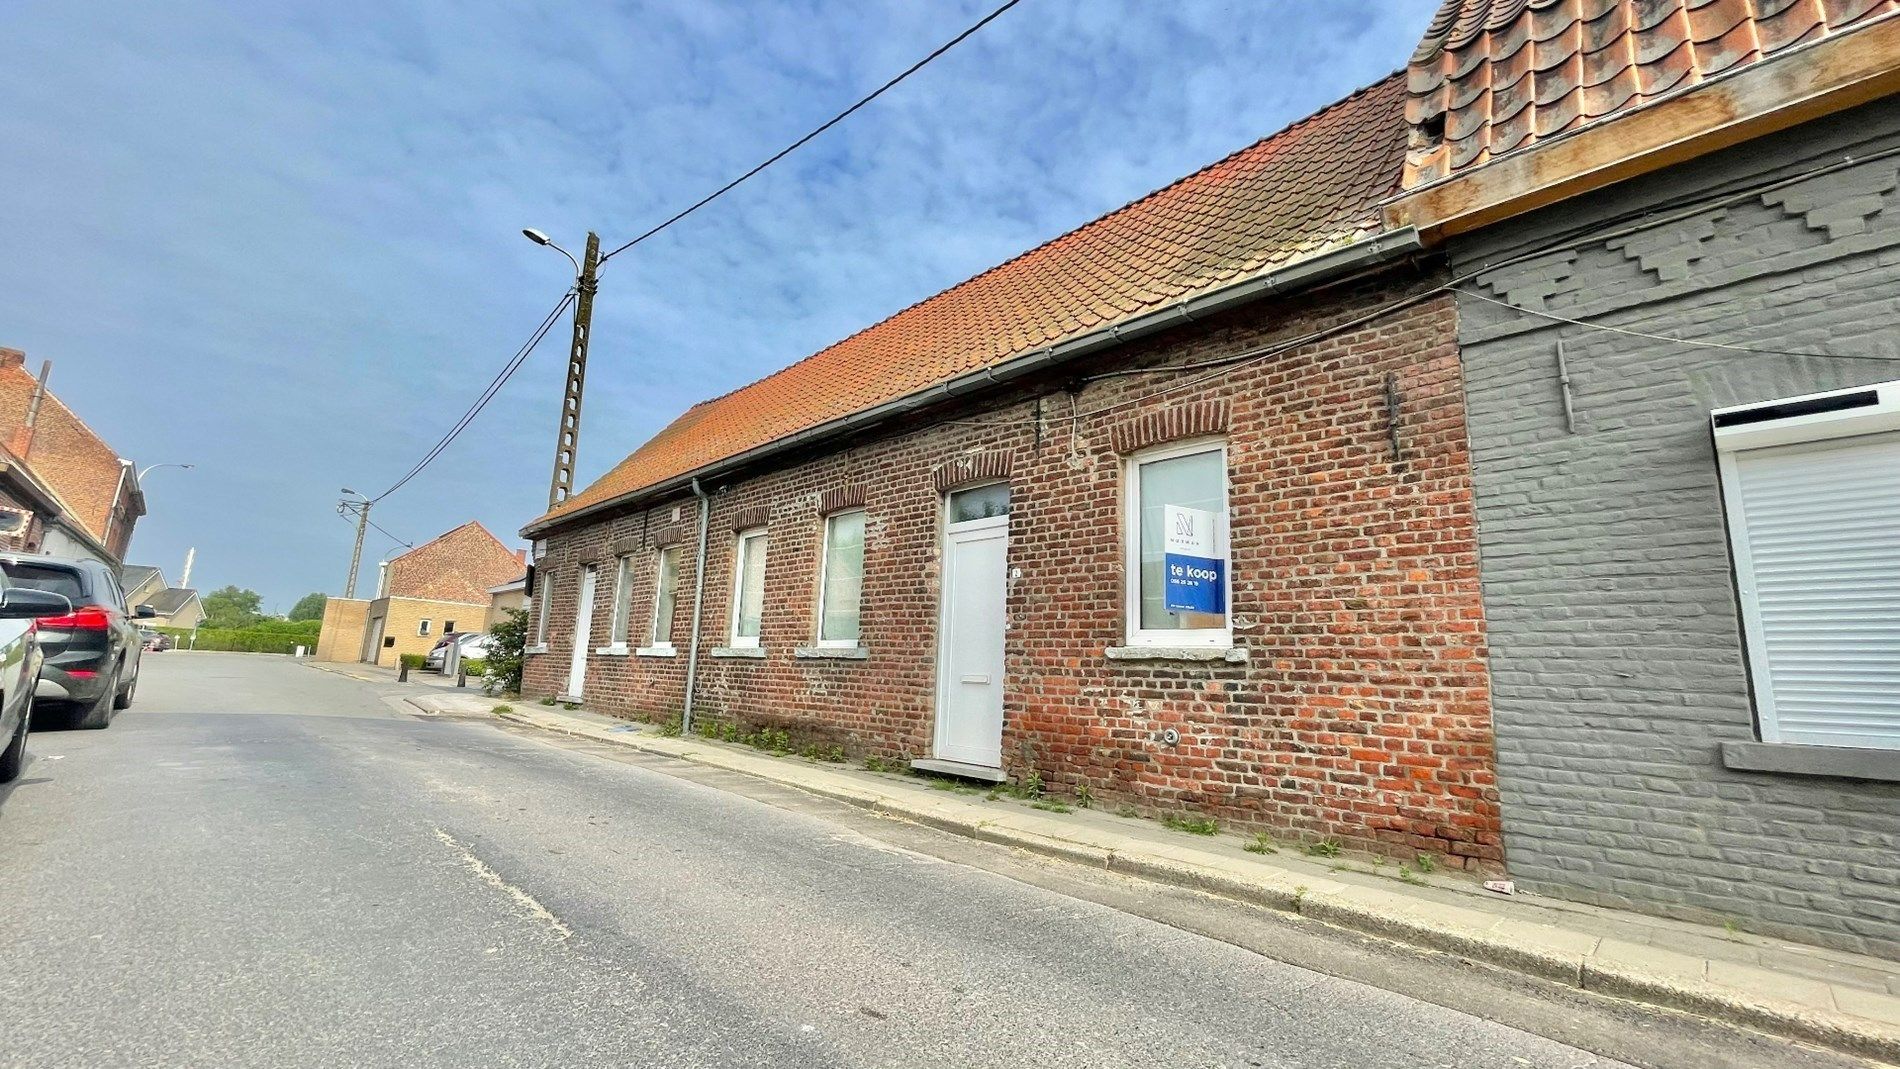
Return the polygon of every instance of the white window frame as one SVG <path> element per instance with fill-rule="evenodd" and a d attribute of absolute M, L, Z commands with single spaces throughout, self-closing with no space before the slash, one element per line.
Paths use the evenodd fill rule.
<path fill-rule="evenodd" d="M 431 618 L 419 618 L 416 633 L 418 637 L 425 637 L 430 636 Z"/>
<path fill-rule="evenodd" d="M 552 573 L 545 570 L 537 569 L 535 589 L 533 596 L 536 619 L 533 645 L 529 648 L 542 652 L 546 650 L 553 591 L 552 586 L 553 580 Z"/>
<path fill-rule="evenodd" d="M 671 651 L 675 648 L 672 635 L 674 620 L 668 619 L 669 632 L 666 640 L 661 640 L 658 634 L 658 626 L 660 618 L 661 592 L 667 559 L 671 557 L 674 562 L 673 611 L 672 616 L 677 617 L 679 581 L 679 559 L 682 547 L 678 543 L 658 548 L 655 557 L 655 574 L 654 603 L 650 614 L 649 643 L 646 649 L 658 651 Z"/>
<path fill-rule="evenodd" d="M 1227 441 L 1223 438 L 1205 438 L 1184 442 L 1172 443 L 1126 455 L 1122 472 L 1122 506 L 1125 632 L 1128 647 L 1232 647 L 1233 641 L 1234 583 L 1231 546 L 1231 500 Z M 1177 629 L 1148 629 L 1141 627 L 1140 492 L 1139 470 L 1145 464 L 1212 452 L 1219 455 L 1222 473 L 1222 489 L 1220 542 L 1227 581 L 1225 624 L 1222 628 Z"/>
<path fill-rule="evenodd" d="M 728 641 L 730 648 L 758 648 L 761 644 L 763 628 L 763 601 L 761 605 L 761 634 L 757 636 L 743 636 L 739 634 L 741 602 L 745 578 L 746 545 L 753 539 L 766 539 L 768 532 L 766 527 L 755 527 L 739 531 L 734 539 L 733 572 L 733 581 L 729 615 Z M 771 553 L 769 539 L 766 543 L 766 557 Z M 762 559 L 761 570 L 766 566 Z"/>
<path fill-rule="evenodd" d="M 814 631 L 817 647 L 832 649 L 853 649 L 862 647 L 863 625 L 863 577 L 861 573 L 858 599 L 859 621 L 859 637 L 850 639 L 827 639 L 823 637 L 824 622 L 826 606 L 830 535 L 833 523 L 839 518 L 854 515 L 866 516 L 865 535 L 868 550 L 869 531 L 868 514 L 863 507 L 842 509 L 826 515 L 822 526 L 819 550 L 820 563 L 817 614 Z"/>
<path fill-rule="evenodd" d="M 1900 431 L 1900 380 L 1872 385 L 1715 409 L 1710 416 L 1722 494 L 1725 528 L 1741 617 L 1742 637 L 1748 660 L 1748 672 L 1760 741 L 1764 743 L 1785 743 L 1777 717 L 1764 627 L 1761 620 L 1737 466 L 1737 455 L 1748 451 L 1795 445 L 1818 444 L 1834 440 Z M 1725 417 L 1770 405 L 1786 405 L 1869 392 L 1877 394 L 1876 404 L 1760 421 L 1718 427 Z M 1870 750 L 1889 749 L 1869 746 Z"/>
<path fill-rule="evenodd" d="M 616 563 L 616 576 L 610 621 L 609 650 L 623 650 L 629 645 L 631 628 L 631 612 L 635 571 L 635 557 L 629 554 L 618 557 Z"/>

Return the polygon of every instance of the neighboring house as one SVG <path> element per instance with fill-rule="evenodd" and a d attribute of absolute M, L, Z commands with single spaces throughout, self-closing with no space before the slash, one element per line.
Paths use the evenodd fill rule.
<path fill-rule="evenodd" d="M 24 367 L 24 352 L 0 347 L 0 444 L 4 444 L 4 463 L 27 471 L 33 481 L 52 493 L 54 499 L 39 506 L 53 510 L 48 514 L 37 513 L 24 496 L 0 494 L 0 507 L 28 515 L 16 522 L 37 530 L 35 549 L 49 554 L 92 557 L 118 568 L 136 522 L 147 510 L 134 465 L 116 452 Z"/>
<path fill-rule="evenodd" d="M 1456 278 L 1478 512 L 1506 851 L 1511 876 L 1532 891 L 1787 935 L 1891 957 L 1900 953 L 1900 381 L 1900 103 L 1900 4 L 1867 0 L 1728 3 L 1450 0 L 1411 63 L 1409 186 L 1387 217 L 1449 247 Z"/>
<path fill-rule="evenodd" d="M 120 580 L 128 605 L 134 606 L 151 603 L 160 592 L 169 586 L 158 567 L 127 564 L 120 569 Z"/>
<path fill-rule="evenodd" d="M 403 653 L 426 654 L 441 636 L 452 631 L 470 631 L 484 626 L 491 601 L 490 589 L 521 574 L 525 556 L 508 548 L 477 522 L 469 522 L 387 562 L 382 567 L 376 599 L 328 598 L 315 659 L 329 661 L 360 661 L 394 667 Z"/>
<path fill-rule="evenodd" d="M 509 582 L 489 588 L 489 608 L 484 617 L 483 630 L 489 631 L 510 612 L 528 608 L 527 584 L 528 580 L 526 573 Z"/>
<path fill-rule="evenodd" d="M 197 590 L 183 588 L 167 588 L 151 596 L 146 603 L 152 605 L 156 615 L 146 623 L 154 626 L 187 629 L 197 628 L 204 619 L 204 611 Z"/>
<path fill-rule="evenodd" d="M 1380 202 L 1399 191 L 1408 134 L 1403 75 L 1381 81 L 1198 173 L 902 312 L 759 382 L 693 407 L 613 470 L 522 532 L 535 539 L 535 640 L 523 683 L 529 697 L 566 695 L 622 716 L 711 718 L 784 728 L 797 740 L 990 780 L 1037 777 L 1050 788 L 1157 811 L 1202 810 L 1229 822 L 1490 869 L 1501 862 L 1478 571 L 1452 296 L 1410 232 L 1380 234 Z"/>
<path fill-rule="evenodd" d="M 111 561 L 115 558 L 105 544 L 94 537 L 73 508 L 30 467 L 5 448 L 0 446 L 0 548 L 15 552 L 43 553 Z"/>

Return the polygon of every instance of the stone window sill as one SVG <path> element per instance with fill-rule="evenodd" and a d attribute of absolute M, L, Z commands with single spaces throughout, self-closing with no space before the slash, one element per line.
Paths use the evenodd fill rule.
<path fill-rule="evenodd" d="M 1723 766 L 1732 770 L 1843 778 L 1891 782 L 1900 782 L 1900 750 L 1757 742 L 1724 742 L 1719 750 Z"/>
<path fill-rule="evenodd" d="M 723 659 L 763 659 L 767 656 L 763 647 L 718 647 L 710 649 L 710 656 Z"/>
<path fill-rule="evenodd" d="M 1251 654 L 1246 647 L 1218 646 L 1198 647 L 1164 646 L 1121 646 L 1106 648 L 1104 652 L 1108 659 L 1119 661 L 1169 661 L 1247 663 Z"/>
<path fill-rule="evenodd" d="M 641 647 L 633 651 L 635 656 L 645 658 L 672 658 L 678 656 L 675 647 L 669 646 Z"/>
<path fill-rule="evenodd" d="M 594 648 L 593 653 L 599 656 L 626 657 L 630 652 L 629 648 L 623 644 L 615 644 L 604 647 Z"/>
<path fill-rule="evenodd" d="M 550 649 L 544 644 L 525 647 L 523 651 L 524 656 L 546 655 Z"/>
<path fill-rule="evenodd" d="M 867 660 L 869 655 L 868 649 L 861 646 L 851 647 L 800 647 L 795 649 L 795 656 L 800 659 Z"/>

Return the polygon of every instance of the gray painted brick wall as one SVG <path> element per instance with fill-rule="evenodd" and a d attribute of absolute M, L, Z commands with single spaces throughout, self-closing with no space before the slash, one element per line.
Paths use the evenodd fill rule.
<path fill-rule="evenodd" d="M 1460 302 L 1507 861 L 1514 878 L 1536 892 L 1708 921 L 1890 956 L 1900 955 L 1900 784 L 1726 770 L 1719 759 L 1721 742 L 1756 738 L 1707 413 L 1714 407 L 1900 378 L 1900 157 L 1865 158 L 1900 146 L 1900 105 L 1889 100 L 1498 227 L 1452 252 L 1470 293 L 1619 327 L 1732 344 L 1884 357 L 1843 359 L 1750 354 L 1679 345 L 1544 320 L 1467 295 Z M 1572 382 L 1576 432 L 1566 431 L 1556 373 L 1557 339 L 1563 339 Z M 1853 157 L 1857 165 L 1767 192 L 1741 190 Z M 1501 261 L 1586 226 L 1587 236 L 1530 261 L 1502 267 Z M 1665 221 L 1631 233 L 1630 213 L 1647 210 Z"/>

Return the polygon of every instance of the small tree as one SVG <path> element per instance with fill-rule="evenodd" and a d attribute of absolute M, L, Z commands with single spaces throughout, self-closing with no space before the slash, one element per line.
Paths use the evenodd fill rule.
<path fill-rule="evenodd" d="M 263 619 L 260 609 L 262 598 L 257 592 L 231 585 L 202 596 L 201 602 L 205 615 L 203 625 L 213 628 L 245 628 Z"/>
<path fill-rule="evenodd" d="M 318 621 L 322 619 L 327 601 L 327 596 L 319 592 L 313 592 L 300 599 L 289 612 L 288 619 L 292 621 Z"/>
<path fill-rule="evenodd" d="M 518 694 L 521 688 L 525 648 L 529 632 L 529 614 L 524 610 L 517 609 L 508 611 L 489 631 L 489 639 L 484 658 L 484 687 L 489 693 Z"/>

